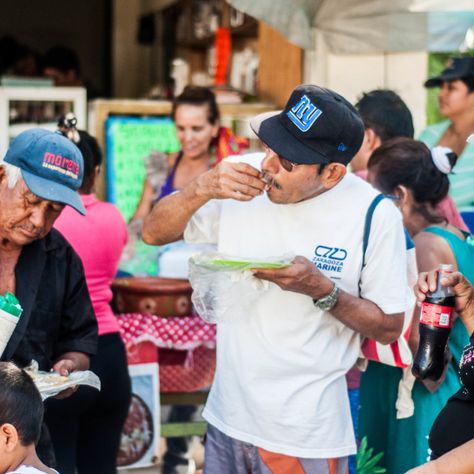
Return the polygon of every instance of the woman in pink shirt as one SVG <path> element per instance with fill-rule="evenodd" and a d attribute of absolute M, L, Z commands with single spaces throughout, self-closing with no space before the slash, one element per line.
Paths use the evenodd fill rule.
<path fill-rule="evenodd" d="M 109 303 L 112 299 L 111 282 L 117 270 L 120 257 L 127 240 L 127 230 L 122 215 L 112 204 L 100 201 L 93 194 L 95 179 L 101 163 L 102 155 L 96 140 L 85 132 L 74 130 L 75 140 L 84 157 L 84 178 L 79 192 L 86 211 L 85 217 L 65 208 L 54 225 L 69 242 L 82 260 L 88 288 L 98 323 L 99 339 L 97 355 L 91 359 L 91 369 L 99 376 L 102 385 L 100 393 L 83 386 L 68 399 L 48 401 L 45 419 L 51 434 L 57 460 L 57 469 L 63 474 L 98 474 L 116 473 L 116 462 L 122 428 L 127 417 L 131 393 L 125 348 L 120 336 L 118 323 Z"/>

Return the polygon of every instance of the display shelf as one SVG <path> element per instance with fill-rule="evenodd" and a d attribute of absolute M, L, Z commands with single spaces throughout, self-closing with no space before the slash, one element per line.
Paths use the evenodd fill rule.
<path fill-rule="evenodd" d="M 78 128 L 87 129 L 87 100 L 86 89 L 73 87 L 0 87 L 0 152 L 3 157 L 10 142 L 16 135 L 29 128 L 40 127 L 52 130 L 56 129 L 59 116 L 68 112 L 74 112 L 78 120 Z"/>
<path fill-rule="evenodd" d="M 251 17 L 246 16 L 245 24 L 229 28 L 231 36 L 234 41 L 239 39 L 250 38 L 257 40 L 258 36 L 258 21 Z M 182 39 L 177 39 L 177 46 L 182 48 L 197 49 L 206 49 L 213 45 L 215 41 L 215 34 L 214 33 L 198 38 L 189 35 Z"/>

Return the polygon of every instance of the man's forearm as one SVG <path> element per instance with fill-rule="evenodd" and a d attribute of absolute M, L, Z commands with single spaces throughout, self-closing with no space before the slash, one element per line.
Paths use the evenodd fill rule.
<path fill-rule="evenodd" d="M 353 296 L 341 290 L 336 306 L 331 310 L 331 314 L 344 324 L 364 336 L 375 340 L 383 344 L 388 344 L 393 342 L 400 336 L 403 326 L 403 314 L 395 314 L 387 315 L 373 302 Z"/>
<path fill-rule="evenodd" d="M 259 170 L 245 163 L 234 163 L 224 160 L 215 167 L 200 175 L 180 192 L 164 198 L 155 205 L 151 213 L 145 220 L 142 235 L 144 241 L 149 244 L 160 245 L 179 240 L 182 236 L 188 222 L 196 211 L 211 199 L 233 199 L 241 201 L 249 201 L 262 194 L 266 185 Z"/>
<path fill-rule="evenodd" d="M 195 212 L 206 203 L 210 199 L 198 192 L 197 182 L 193 182 L 180 192 L 171 195 L 166 197 L 157 203 L 145 220 L 142 233 L 143 240 L 148 244 L 155 245 L 161 245 L 179 240 L 182 236 L 187 224 Z"/>
<path fill-rule="evenodd" d="M 400 313 L 387 315 L 374 303 L 349 294 L 341 290 L 336 304 L 330 312 L 334 317 L 350 328 L 366 337 L 370 337 L 384 344 L 394 342 L 399 336 L 403 327 L 404 315 Z M 284 290 L 297 292 L 308 296 L 315 300 L 319 300 L 329 295 L 334 287 L 334 282 L 328 278 L 316 268 L 312 262 L 301 256 L 297 256 L 289 267 L 278 269 L 257 269 L 252 272 L 258 278 L 270 281 L 276 284 Z"/>

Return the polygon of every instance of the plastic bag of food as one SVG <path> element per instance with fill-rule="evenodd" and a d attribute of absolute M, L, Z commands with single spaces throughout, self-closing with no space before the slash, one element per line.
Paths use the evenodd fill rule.
<path fill-rule="evenodd" d="M 56 395 L 66 389 L 78 385 L 86 385 L 94 388 L 100 391 L 101 383 L 99 378 L 96 374 L 89 370 L 72 372 L 67 376 L 63 376 L 56 372 L 48 372 L 38 370 L 38 364 L 34 359 L 27 368 L 25 366 L 25 371 L 31 376 L 42 397 L 43 401 L 48 398 Z"/>
<path fill-rule="evenodd" d="M 284 268 L 290 265 L 294 257 L 286 255 L 281 257 L 255 258 L 247 258 L 233 257 L 218 253 L 201 253 L 189 258 L 189 279 L 193 288 L 192 299 L 196 312 L 205 320 L 211 323 L 236 321 L 248 317 L 254 304 L 263 291 L 268 290 L 269 282 L 254 277 L 252 270 L 259 268 L 274 269 Z"/>

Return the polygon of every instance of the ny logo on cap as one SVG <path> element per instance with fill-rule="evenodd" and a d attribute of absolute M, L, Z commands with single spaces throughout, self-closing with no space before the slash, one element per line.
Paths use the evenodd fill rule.
<path fill-rule="evenodd" d="M 291 121 L 303 132 L 308 131 L 314 123 L 319 117 L 323 112 L 315 106 L 306 95 L 303 95 L 300 100 L 287 114 Z"/>

